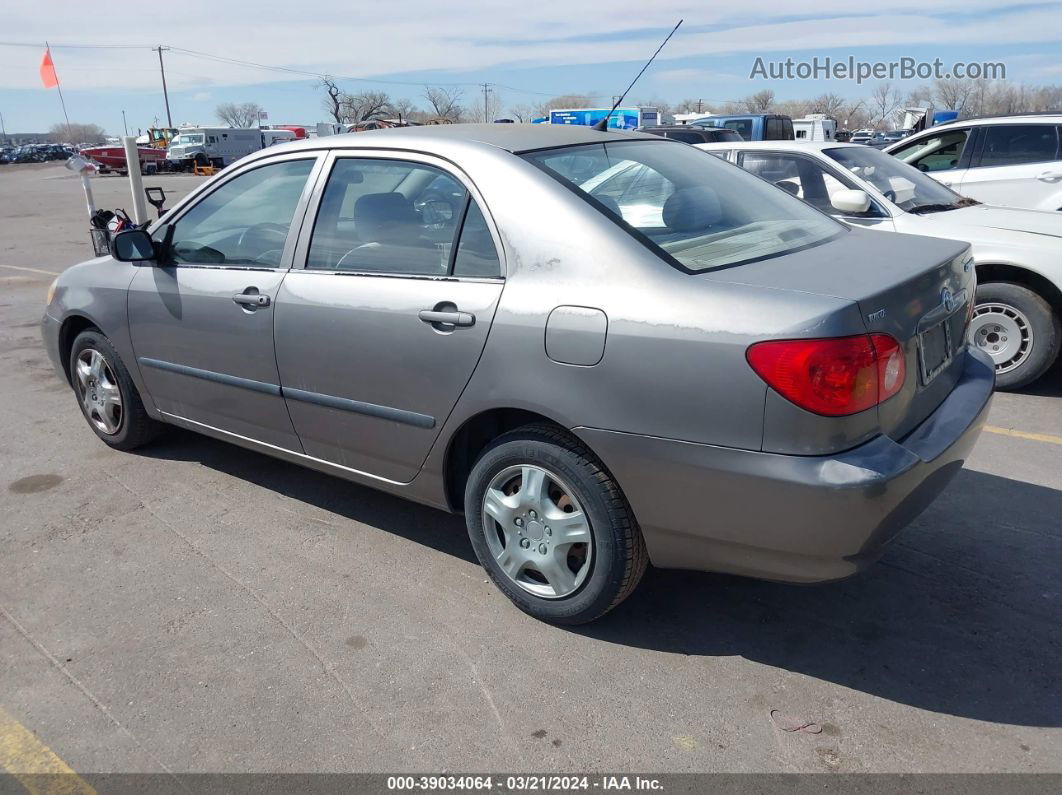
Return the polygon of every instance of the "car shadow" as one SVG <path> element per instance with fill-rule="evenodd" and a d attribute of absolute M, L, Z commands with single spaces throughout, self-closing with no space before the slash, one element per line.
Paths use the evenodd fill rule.
<path fill-rule="evenodd" d="M 888 547 L 880 562 L 863 573 L 843 582 L 813 586 L 795 586 L 703 573 L 651 571 L 627 604 L 597 623 L 573 630 L 606 642 L 692 656 L 738 656 L 930 711 L 985 721 L 1034 726 L 1062 726 L 1062 491 L 964 469 L 941 497 Z"/>
<path fill-rule="evenodd" d="M 191 461 L 357 522 L 398 535 L 468 562 L 478 564 L 462 518 L 329 475 L 175 427 L 169 427 L 160 441 L 135 452 L 146 457 L 168 460 Z"/>
<path fill-rule="evenodd" d="M 738 656 L 919 708 L 978 720 L 1030 726 L 1062 726 L 1062 491 L 964 469 L 935 503 L 890 545 L 880 562 L 863 573 L 843 582 L 813 586 L 797 586 L 693 572 L 651 570 L 629 600 L 596 623 L 563 629 L 606 643 L 698 657 Z M 173 428 L 165 440 L 141 452 L 154 458 L 191 461 L 472 563 L 476 561 L 461 518 L 199 435 Z"/>
<path fill-rule="evenodd" d="M 1025 394 L 1044 397 L 1062 397 L 1062 357 L 1052 368 L 1039 379 L 1023 389 L 1019 390 L 1019 394 Z"/>

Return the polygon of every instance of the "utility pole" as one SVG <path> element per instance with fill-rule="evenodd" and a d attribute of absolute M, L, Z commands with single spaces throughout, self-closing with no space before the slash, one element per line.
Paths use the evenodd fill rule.
<path fill-rule="evenodd" d="M 167 115 L 167 121 L 169 129 L 173 127 L 168 98 L 168 94 L 166 82 L 163 58 L 162 54 L 164 50 L 170 49 L 159 44 L 158 48 L 152 48 L 157 51 L 159 56 L 160 68 L 165 103 Z"/>
<path fill-rule="evenodd" d="M 6 129 L 3 118 L 2 113 L 0 113 L 0 137 L 2 137 L 3 142 L 7 144 L 7 138 Z"/>
<path fill-rule="evenodd" d="M 488 99 L 488 95 L 491 91 L 489 83 L 484 82 L 482 85 L 484 101 L 484 122 L 486 123 L 490 121 L 489 116 Z"/>
<path fill-rule="evenodd" d="M 703 106 L 703 101 L 700 99 L 698 99 L 697 106 L 697 112 L 701 114 Z"/>
<path fill-rule="evenodd" d="M 123 125 L 125 132 L 126 137 L 129 134 L 128 129 L 125 110 L 123 108 L 122 113 L 123 121 Z"/>

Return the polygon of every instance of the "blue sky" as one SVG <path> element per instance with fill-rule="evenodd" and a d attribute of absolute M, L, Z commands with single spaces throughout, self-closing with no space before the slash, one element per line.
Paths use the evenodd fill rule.
<path fill-rule="evenodd" d="M 0 109 L 8 132 L 42 131 L 62 119 L 56 92 L 41 89 L 37 72 L 44 40 L 50 40 L 71 120 L 97 123 L 120 135 L 124 108 L 131 131 L 165 119 L 156 54 L 148 48 L 160 43 L 201 53 L 304 71 L 337 74 L 344 89 L 376 88 L 421 103 L 422 83 L 463 84 L 466 104 L 483 101 L 474 83 L 490 82 L 507 106 L 537 103 L 559 93 L 598 93 L 603 103 L 626 84 L 678 18 L 686 22 L 632 94 L 638 100 L 700 98 L 708 102 L 735 99 L 769 86 L 780 99 L 809 96 L 826 91 L 852 97 L 869 95 L 874 83 L 859 86 L 853 81 L 750 81 L 749 73 L 757 55 L 767 60 L 824 58 L 892 61 L 904 55 L 922 60 L 1005 62 L 1009 79 L 1027 84 L 1062 83 L 1062 2 L 1011 4 L 987 0 L 893 0 L 864 9 L 849 0 L 807 0 L 798 6 L 781 0 L 751 0 L 719 9 L 683 0 L 612 0 L 541 0 L 513 3 L 496 0 L 394 0 L 390 4 L 309 0 L 272 9 L 240 0 L 221 3 L 196 0 L 137 7 L 133 31 L 84 23 L 83 2 L 51 0 L 6 10 L 0 48 Z M 325 118 L 320 93 L 306 75 L 244 66 L 175 49 L 165 53 L 174 123 L 212 123 L 218 102 L 251 100 L 267 108 L 272 123 L 311 123 Z"/>

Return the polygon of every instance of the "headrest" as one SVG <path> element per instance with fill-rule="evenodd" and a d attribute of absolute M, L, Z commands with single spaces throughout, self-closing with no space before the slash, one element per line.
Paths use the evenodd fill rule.
<path fill-rule="evenodd" d="M 415 213 L 409 200 L 399 193 L 395 192 L 377 193 L 363 195 L 356 200 L 353 211 L 353 215 L 355 222 L 379 223 L 384 222 L 401 222 L 406 223 L 415 221 Z"/>
<path fill-rule="evenodd" d="M 662 212 L 662 220 L 671 232 L 695 232 L 704 230 L 713 225 L 719 223 L 722 218 L 722 209 L 717 193 L 711 188 L 704 186 L 694 186 L 677 190 L 666 200 Z"/>

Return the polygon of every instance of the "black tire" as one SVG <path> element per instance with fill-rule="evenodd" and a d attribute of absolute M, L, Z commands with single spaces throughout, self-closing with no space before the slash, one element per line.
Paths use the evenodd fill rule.
<path fill-rule="evenodd" d="M 82 331 L 74 340 L 68 365 L 71 383 L 80 408 L 90 428 L 103 441 L 112 448 L 125 451 L 132 450 L 146 444 L 156 438 L 164 426 L 149 416 L 128 371 L 117 352 L 106 336 L 95 329 Z M 121 396 L 121 413 L 116 432 L 107 433 L 100 429 L 89 415 L 81 399 L 82 395 L 77 372 L 77 362 L 82 353 L 93 349 L 102 355 L 116 382 Z"/>
<path fill-rule="evenodd" d="M 481 454 L 470 473 L 464 496 L 466 522 L 471 541 L 480 562 L 496 586 L 521 610 L 538 619 L 557 624 L 576 625 L 596 620 L 626 599 L 639 583 L 647 567 L 648 556 L 642 535 L 629 504 L 611 475 L 589 449 L 573 436 L 552 425 L 538 424 L 523 427 L 499 436 Z M 589 521 L 592 545 L 588 571 L 580 586 L 572 594 L 557 598 L 547 598 L 530 593 L 504 572 L 492 553 L 486 537 L 482 513 L 484 496 L 492 480 L 509 467 L 531 464 L 561 478 L 574 494 Z"/>
<path fill-rule="evenodd" d="M 1057 359 L 1062 341 L 1062 328 L 1059 317 L 1044 298 L 1023 285 L 1007 282 L 988 282 L 978 286 L 976 294 L 975 316 L 971 326 L 971 342 L 990 353 L 991 349 L 986 349 L 983 340 L 979 343 L 977 338 L 986 309 L 993 306 L 1016 310 L 1027 323 L 1031 336 L 1031 344 L 1020 363 L 1008 368 L 1005 363 L 997 363 L 996 385 L 999 390 L 1017 390 L 1032 383 L 1043 375 Z"/>

